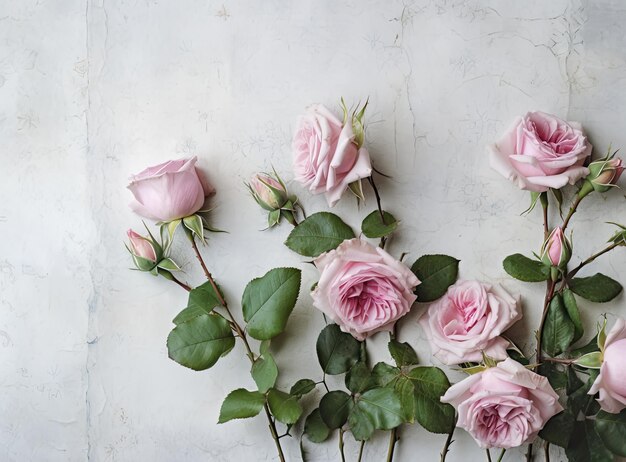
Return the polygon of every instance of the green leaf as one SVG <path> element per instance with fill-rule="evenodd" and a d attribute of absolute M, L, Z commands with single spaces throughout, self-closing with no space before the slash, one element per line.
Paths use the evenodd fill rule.
<path fill-rule="evenodd" d="M 584 329 L 575 297 L 573 293 L 570 289 L 565 289 L 562 294 L 564 306 L 568 314 L 568 315 L 574 326 L 574 336 L 571 343 L 573 343 L 579 340 L 584 334 Z"/>
<path fill-rule="evenodd" d="M 547 280 L 550 275 L 550 269 L 541 262 L 536 260 L 531 259 L 521 254 L 514 254 L 505 258 L 503 262 L 503 266 L 506 272 L 511 276 L 519 280 L 527 282 L 539 282 Z"/>
<path fill-rule="evenodd" d="M 415 419 L 426 429 L 434 433 L 449 433 L 455 424 L 455 409 L 449 404 L 441 403 L 440 399 L 445 393 L 450 386 L 450 384 L 445 374 L 441 369 L 434 367 L 425 367 L 421 366 L 411 370 L 408 375 L 414 385 L 415 407 Z"/>
<path fill-rule="evenodd" d="M 407 342 L 401 343 L 395 340 L 391 340 L 388 344 L 389 351 L 397 366 L 400 367 L 414 365 L 418 364 L 418 360 L 417 355 L 414 349 Z"/>
<path fill-rule="evenodd" d="M 302 407 L 298 401 L 298 398 L 289 394 L 285 393 L 274 388 L 271 388 L 267 394 L 267 401 L 272 415 L 279 421 L 287 425 L 295 424 L 300 417 L 303 411 Z"/>
<path fill-rule="evenodd" d="M 264 357 L 257 359 L 252 366 L 251 373 L 252 377 L 260 391 L 264 393 L 266 392 L 275 385 L 278 374 L 278 369 L 274 359 L 273 359 L 272 355 L 266 353 Z"/>
<path fill-rule="evenodd" d="M 393 387 L 400 399 L 402 411 L 403 411 L 403 421 L 407 423 L 413 423 L 415 420 L 415 410 L 416 406 L 415 393 L 415 388 L 411 379 L 405 376 L 399 376 L 393 383 Z"/>
<path fill-rule="evenodd" d="M 168 353 L 170 358 L 183 366 L 196 370 L 204 370 L 213 366 L 219 358 L 231 351 L 235 344 L 235 339 L 228 323 L 223 317 L 213 314 L 202 314 L 177 325 L 170 333 L 167 340 Z"/>
<path fill-rule="evenodd" d="M 538 368 L 538 373 L 546 377 L 553 389 L 558 390 L 566 388 L 568 383 L 568 377 L 566 372 L 562 370 L 555 363 L 547 362 L 543 362 Z"/>
<path fill-rule="evenodd" d="M 306 419 L 304 427 L 304 432 L 312 442 L 316 443 L 320 443 L 326 440 L 330 435 L 331 431 L 329 427 L 325 424 L 321 417 L 320 413 L 319 408 L 314 409 Z"/>
<path fill-rule="evenodd" d="M 546 441 L 561 447 L 565 448 L 568 446 L 571 434 L 574 428 L 575 418 L 572 414 L 567 411 L 563 411 L 551 418 L 539 433 L 539 436 Z"/>
<path fill-rule="evenodd" d="M 348 420 L 352 432 L 355 439 L 360 441 L 369 439 L 375 429 L 389 430 L 398 426 L 403 422 L 403 414 L 400 399 L 393 389 L 389 388 L 376 388 L 365 392 L 357 398 Z"/>
<path fill-rule="evenodd" d="M 257 391 L 249 391 L 245 389 L 238 389 L 231 392 L 225 399 L 221 407 L 218 423 L 224 423 L 231 420 L 253 417 L 259 414 L 265 402 L 265 396 L 261 393 Z"/>
<path fill-rule="evenodd" d="M 562 298 L 560 294 L 556 294 L 550 303 L 543 330 L 542 349 L 551 356 L 558 356 L 567 349 L 572 342 L 575 334 L 575 328 L 574 324 L 569 317 L 565 309 Z"/>
<path fill-rule="evenodd" d="M 574 278 L 568 282 L 569 288 L 576 294 L 584 298 L 593 302 L 607 302 L 618 296 L 622 290 L 621 284 L 611 278 L 600 273 L 598 273 L 592 276 L 583 278 Z"/>
<path fill-rule="evenodd" d="M 574 367 L 567 367 L 567 379 L 566 394 L 570 395 L 584 385 L 584 383 L 578 376 Z"/>
<path fill-rule="evenodd" d="M 419 302 L 430 302 L 442 297 L 450 286 L 455 283 L 458 275 L 458 267 L 459 261 L 455 258 L 445 255 L 424 255 L 414 262 L 410 270 L 418 277 L 421 282 L 415 289 L 415 293 Z"/>
<path fill-rule="evenodd" d="M 199 215 L 191 215 L 183 218 L 183 223 L 185 227 L 198 237 L 200 241 L 204 242 L 204 228 L 203 224 L 202 219 Z"/>
<path fill-rule="evenodd" d="M 574 364 L 585 368 L 596 369 L 600 369 L 603 361 L 603 354 L 600 352 L 592 352 L 584 355 L 575 360 Z"/>
<path fill-rule="evenodd" d="M 249 282 L 244 291 L 242 299 L 242 306 L 244 319 L 247 323 L 247 330 L 251 337 L 260 340 L 270 339 L 283 332 L 298 297 L 301 279 L 301 271 L 294 268 L 276 268 L 271 270 L 264 275 Z"/>
<path fill-rule="evenodd" d="M 173 323 L 178 325 L 179 324 L 187 321 L 201 314 L 207 314 L 213 311 L 214 308 L 221 305 L 219 298 L 210 282 L 206 282 L 190 291 L 188 299 L 188 306 L 184 309 L 174 318 Z"/>
<path fill-rule="evenodd" d="M 374 367 L 372 371 L 372 376 L 377 384 L 382 387 L 390 384 L 401 375 L 401 370 L 397 367 L 395 367 L 383 362 L 378 362 Z"/>
<path fill-rule="evenodd" d="M 352 398 L 345 392 L 338 390 L 334 390 L 323 396 L 320 402 L 319 409 L 321 417 L 325 424 L 331 429 L 339 428 L 344 425 L 347 420 L 353 405 Z"/>
<path fill-rule="evenodd" d="M 369 238 L 380 238 L 393 233 L 398 228 L 398 221 L 389 213 L 383 210 L 384 222 L 379 211 L 375 210 L 364 219 L 361 226 L 362 231 L 365 236 Z"/>
<path fill-rule="evenodd" d="M 327 251 L 334 249 L 345 240 L 355 238 L 354 231 L 336 215 L 328 212 L 318 212 L 308 217 L 292 230 L 285 243 L 287 247 L 301 255 L 311 257 L 316 257 Z"/>
<path fill-rule="evenodd" d="M 360 343 L 349 334 L 342 332 L 337 324 L 332 324 L 325 327 L 321 332 L 318 338 L 316 345 L 317 354 L 319 362 L 325 374 L 333 375 L 345 373 L 358 361 L 360 353 Z"/>
<path fill-rule="evenodd" d="M 588 414 L 591 415 L 593 409 L 590 409 L 589 403 L 595 401 L 593 396 L 589 395 L 588 392 L 595 381 L 600 371 L 593 369 L 586 370 L 589 375 L 585 384 L 569 394 L 567 403 L 568 411 L 576 416 L 583 410 L 588 410 Z"/>
<path fill-rule="evenodd" d="M 597 336 L 594 336 L 587 344 L 570 352 L 572 357 L 578 357 L 591 352 L 599 351 Z"/>
<path fill-rule="evenodd" d="M 354 394 L 361 393 L 376 386 L 376 383 L 370 371 L 365 363 L 361 361 L 359 361 L 350 369 L 346 375 L 345 382 L 347 388 Z"/>
<path fill-rule="evenodd" d="M 592 421 L 579 421 L 574 423 L 574 429 L 571 435 L 568 447 L 565 452 L 569 462 L 613 462 L 614 457 L 611 453 L 605 446 L 595 430 Z"/>
<path fill-rule="evenodd" d="M 611 414 L 601 410 L 597 415 L 595 422 L 595 429 L 606 447 L 614 454 L 624 457 L 626 457 L 626 410 L 622 410 L 619 414 Z"/>
<path fill-rule="evenodd" d="M 300 379 L 291 387 L 290 391 L 290 395 L 295 396 L 299 398 L 307 394 L 313 390 L 316 386 L 316 384 L 313 380 L 309 379 Z"/>

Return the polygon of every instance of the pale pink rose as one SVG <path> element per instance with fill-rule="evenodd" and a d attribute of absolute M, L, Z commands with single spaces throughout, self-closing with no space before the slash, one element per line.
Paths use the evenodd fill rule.
<path fill-rule="evenodd" d="M 544 192 L 550 188 L 558 189 L 568 184 L 573 184 L 578 180 L 586 176 L 590 171 L 583 165 L 591 153 L 592 147 L 583 132 L 579 122 L 566 122 L 552 115 L 541 112 L 530 112 L 518 119 L 498 143 L 488 146 L 491 166 L 502 175 L 515 182 L 519 188 L 535 192 Z"/>
<path fill-rule="evenodd" d="M 589 391 L 590 396 L 599 392 L 599 397 L 598 402 L 603 410 L 610 413 L 619 413 L 622 409 L 626 408 L 626 322 L 619 317 L 616 322 L 607 335 L 603 355 L 603 362 L 600 369 L 600 373 Z"/>
<path fill-rule="evenodd" d="M 351 334 L 359 341 L 378 331 L 391 331 L 396 321 L 408 313 L 416 298 L 413 292 L 420 280 L 403 264 L 395 259 L 382 249 L 355 238 L 344 242 L 335 249 L 319 256 L 314 262 L 316 266 L 321 272 L 320 279 L 312 293 L 313 305 L 339 325 L 342 330 Z"/>
<path fill-rule="evenodd" d="M 458 414 L 457 426 L 466 430 L 482 448 L 511 448 L 532 442 L 548 420 L 563 410 L 558 400 L 558 396 L 546 378 L 531 371 L 515 361 L 509 358 L 495 366 L 470 376 L 449 388 L 440 401 L 454 405 Z"/>
<path fill-rule="evenodd" d="M 523 316 L 518 306 L 519 300 L 508 294 L 502 287 L 475 281 L 459 281 L 450 287 L 445 295 L 430 306 L 428 310 L 419 321 L 430 342 L 434 356 L 447 365 L 482 361 L 483 353 L 495 359 L 504 359 L 509 355 L 505 352 L 510 342 L 499 336 Z"/>
<path fill-rule="evenodd" d="M 133 255 L 140 257 L 153 262 L 156 262 L 157 258 L 156 252 L 151 242 L 147 239 L 135 232 L 130 228 L 127 233 L 129 240 L 130 245 L 130 249 Z"/>
<path fill-rule="evenodd" d="M 192 215 L 202 208 L 206 197 L 214 192 L 213 188 L 209 185 L 195 166 L 198 157 L 194 158 L 173 160 L 148 168 L 136 175 L 131 176 L 128 187 L 133 194 L 135 199 L 130 205 L 133 211 L 146 218 L 162 222 L 166 222 Z"/>
<path fill-rule="evenodd" d="M 332 112 L 322 105 L 317 104 L 310 107 L 305 115 L 300 117 L 293 140 L 294 162 L 295 179 L 308 188 L 314 194 L 320 194 L 325 193 L 329 206 L 333 206 L 340 198 L 350 183 L 370 176 L 372 168 L 368 151 L 363 147 L 357 147 L 352 125 L 349 121 L 344 125 Z"/>

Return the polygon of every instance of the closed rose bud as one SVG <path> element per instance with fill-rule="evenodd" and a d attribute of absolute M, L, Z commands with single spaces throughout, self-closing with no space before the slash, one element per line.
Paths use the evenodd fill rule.
<path fill-rule="evenodd" d="M 543 245 L 541 253 L 541 258 L 544 264 L 560 268 L 564 268 L 570 260 L 572 251 L 570 242 L 568 240 L 565 236 L 561 228 L 557 226 L 551 233 Z"/>
<path fill-rule="evenodd" d="M 288 195 L 284 185 L 280 182 L 268 175 L 260 174 L 256 174 L 251 178 L 249 185 L 250 190 L 255 200 L 265 209 L 271 211 L 282 208 L 288 200 Z"/>
<path fill-rule="evenodd" d="M 151 238 L 145 237 L 140 235 L 131 229 L 130 228 L 127 232 L 129 240 L 129 244 L 127 247 L 133 257 L 135 265 L 140 271 L 151 271 L 156 267 L 157 263 L 162 257 L 162 247 Z"/>
<path fill-rule="evenodd" d="M 589 166 L 590 173 L 587 179 L 591 184 L 594 190 L 598 192 L 606 192 L 617 183 L 625 168 L 622 159 L 613 157 L 615 158 L 604 159 L 591 163 Z"/>

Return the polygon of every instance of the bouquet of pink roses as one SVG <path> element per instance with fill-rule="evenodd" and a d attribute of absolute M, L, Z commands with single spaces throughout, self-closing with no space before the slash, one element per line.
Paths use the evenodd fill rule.
<path fill-rule="evenodd" d="M 400 228 L 400 222 L 383 207 L 369 153 L 365 146 L 365 106 L 350 111 L 342 101 L 342 119 L 322 105 L 311 106 L 300 119 L 293 139 L 294 177 L 313 194 L 324 194 L 331 208 L 349 190 L 358 203 L 365 202 L 364 179 L 372 187 L 377 207 L 362 219 L 359 235 L 337 215 L 323 210 L 306 216 L 301 203 L 277 173 L 255 175 L 247 185 L 254 200 L 267 212 L 269 229 L 285 221 L 293 227 L 285 243 L 288 249 L 312 260 L 320 275 L 310 294 L 310 302 L 328 321 L 315 343 L 319 367 L 286 388 L 278 387 L 279 367 L 274 358 L 271 340 L 284 332 L 301 291 L 301 269 L 276 267 L 248 283 L 236 308 L 224 296 L 203 257 L 199 244 L 207 244 L 208 233 L 220 231 L 210 226 L 205 202 L 214 192 L 193 158 L 166 162 L 131 177 L 132 207 L 138 214 L 157 223 L 157 231 L 143 236 L 129 229 L 129 249 L 136 268 L 167 279 L 189 292 L 188 303 L 174 319 L 167 343 L 170 359 L 197 371 L 209 369 L 232 350 L 237 340 L 243 343 L 255 389 L 239 388 L 228 394 L 221 405 L 219 423 L 265 414 L 280 460 L 284 462 L 283 437 L 299 438 L 302 455 L 306 459 L 304 440 L 320 444 L 337 432 L 342 461 L 346 431 L 360 442 L 359 461 L 366 443 L 376 431 L 389 431 L 388 461 L 392 461 L 401 426 L 417 423 L 430 432 L 443 434 L 441 460 L 446 460 L 456 426 L 465 429 L 491 457 L 490 448 L 500 448 L 499 461 L 507 449 L 528 444 L 527 460 L 533 460 L 533 443 L 541 437 L 548 453 L 549 443 L 563 447 L 570 461 L 612 460 L 614 454 L 626 456 L 626 368 L 622 354 L 626 344 L 626 323 L 619 318 L 607 335 L 605 318 L 599 321 L 597 335 L 587 345 L 576 345 L 585 336 L 576 297 L 598 302 L 610 301 L 622 291 L 621 285 L 604 274 L 577 278 L 578 272 L 602 254 L 626 244 L 626 227 L 620 225 L 604 249 L 568 270 L 573 245 L 565 234 L 571 218 L 585 196 L 613 189 L 623 170 L 622 162 L 612 154 L 590 163 L 591 147 L 578 124 L 565 122 L 543 113 L 531 113 L 517 121 L 502 140 L 490 147 L 492 167 L 531 193 L 531 208 L 540 201 L 544 217 L 544 242 L 534 259 L 517 253 L 504 259 L 504 270 L 521 281 L 546 283 L 546 298 L 537 332 L 536 354 L 519 348 L 504 335 L 523 315 L 520 299 L 499 285 L 481 281 L 457 280 L 459 260 L 446 255 L 424 255 L 408 266 L 385 250 L 386 243 Z M 399 339 L 398 324 L 417 302 L 430 304 L 419 321 L 439 362 L 466 372 L 468 377 L 452 386 L 442 368 L 421 364 L 412 345 Z M 189 240 L 207 281 L 195 287 L 180 279 L 181 268 L 171 254 L 172 242 L 182 234 Z M 578 183 L 572 206 L 560 225 L 551 229 L 549 202 L 564 203 L 564 186 Z M 371 335 L 389 335 L 388 347 L 393 363 L 369 362 L 367 340 Z M 310 410 L 301 400 L 318 386 L 324 395 Z M 332 389 L 325 378 L 329 375 L 344 376 L 344 387 Z"/>

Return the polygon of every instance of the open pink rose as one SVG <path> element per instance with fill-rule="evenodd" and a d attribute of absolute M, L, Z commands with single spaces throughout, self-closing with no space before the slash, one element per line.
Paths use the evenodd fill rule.
<path fill-rule="evenodd" d="M 314 306 L 320 310 L 340 326 L 342 330 L 361 340 L 378 331 L 391 331 L 396 321 L 408 313 L 416 298 L 413 291 L 420 282 L 410 269 L 395 259 L 382 249 L 371 245 L 357 238 L 345 241 L 336 248 L 318 257 L 314 262 L 321 273 L 320 279 L 312 294 Z"/>
<path fill-rule="evenodd" d="M 491 166 L 502 175 L 515 182 L 519 188 L 535 192 L 544 192 L 550 188 L 558 189 L 568 184 L 573 184 L 590 172 L 584 165 L 593 148 L 586 138 L 579 123 L 563 121 L 555 116 L 541 112 L 530 112 L 518 119 L 497 144 L 488 146 Z"/>
<path fill-rule="evenodd" d="M 599 392 L 599 397 L 598 402 L 603 410 L 610 413 L 619 413 L 622 409 L 626 408 L 626 323 L 623 319 L 619 318 L 607 335 L 603 353 L 603 361 L 600 369 L 600 373 L 588 393 L 593 395 Z"/>
<path fill-rule="evenodd" d="M 168 222 L 191 215 L 200 210 L 204 203 L 205 197 L 213 193 L 214 189 L 206 182 L 195 166 L 198 157 L 194 158 L 173 160 L 148 168 L 136 175 L 131 176 L 128 187 L 133 194 L 135 199 L 130 205 L 133 211 L 146 218 L 162 222 Z"/>
<path fill-rule="evenodd" d="M 349 121 L 344 125 L 324 105 L 313 105 L 308 110 L 306 114 L 300 117 L 293 141 L 295 179 L 308 188 L 314 194 L 325 193 L 329 206 L 333 206 L 340 198 L 350 183 L 371 176 L 371 164 L 368 151 L 363 147 L 357 147 L 352 125 Z"/>
<path fill-rule="evenodd" d="M 507 355 L 506 350 L 510 342 L 499 336 L 523 316 L 518 308 L 518 300 L 507 293 L 502 287 L 475 281 L 459 281 L 450 287 L 445 295 L 435 303 L 431 304 L 427 312 L 421 317 L 420 322 L 431 344 L 433 355 L 445 364 L 450 365 L 466 362 L 478 362 L 482 360 L 482 353 L 496 359 L 505 359 Z"/>
<path fill-rule="evenodd" d="M 440 401 L 451 404 L 457 409 L 458 415 L 457 426 L 467 430 L 481 448 L 513 448 L 533 441 L 548 420 L 564 409 L 558 401 L 558 397 L 546 378 L 531 371 L 515 361 L 509 358 L 496 366 L 470 376 L 449 388 Z"/>

